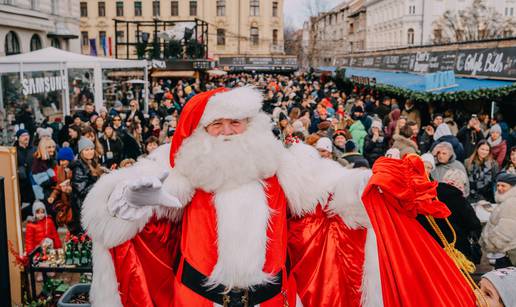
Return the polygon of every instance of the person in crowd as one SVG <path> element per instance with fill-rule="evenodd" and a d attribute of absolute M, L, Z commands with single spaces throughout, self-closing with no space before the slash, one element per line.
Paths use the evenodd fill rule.
<path fill-rule="evenodd" d="M 417 143 L 412 140 L 411 138 L 413 134 L 413 130 L 410 126 L 406 124 L 400 130 L 398 134 L 393 135 L 393 140 L 394 140 L 393 144 L 390 148 L 397 148 L 400 152 L 401 158 L 408 154 L 417 154 L 418 152 Z"/>
<path fill-rule="evenodd" d="M 30 174 L 32 167 L 34 153 L 35 149 L 30 143 L 30 138 L 29 131 L 25 129 L 19 129 L 16 133 L 16 140 L 15 145 L 17 156 L 17 164 L 18 182 L 20 191 L 22 212 L 22 219 L 25 219 L 30 213 L 30 205 L 34 200 L 34 194 L 32 190 L 32 185 L 30 179 Z"/>
<path fill-rule="evenodd" d="M 357 152 L 362 153 L 364 149 L 365 138 L 368 134 L 365 126 L 362 120 L 363 117 L 365 117 L 363 107 L 359 106 L 354 106 L 351 111 L 352 113 L 353 124 L 350 126 L 349 131 L 357 147 Z"/>
<path fill-rule="evenodd" d="M 368 134 L 365 138 L 364 156 L 368 161 L 370 166 L 374 164 L 374 163 L 379 157 L 384 156 L 386 151 L 388 147 L 387 141 L 385 137 L 382 129 L 382 125 L 381 121 L 377 120 L 373 120 L 371 127 L 369 130 Z"/>
<path fill-rule="evenodd" d="M 50 127 L 42 128 L 44 127 L 38 127 L 36 130 L 36 137 L 34 140 L 34 146 L 38 146 L 39 142 L 44 139 L 52 139 L 53 129 Z"/>
<path fill-rule="evenodd" d="M 116 130 L 114 129 L 112 125 L 108 124 L 104 126 L 102 137 L 99 140 L 101 145 L 103 149 L 103 155 L 101 159 L 103 165 L 109 168 L 115 167 L 119 164 L 122 159 L 124 155 L 124 145 Z"/>
<path fill-rule="evenodd" d="M 37 127 L 35 122 L 33 110 L 30 104 L 23 104 L 20 109 L 20 110 L 15 116 L 15 121 L 18 126 L 22 129 L 26 129 L 29 133 L 30 136 L 33 136 L 36 131 Z"/>
<path fill-rule="evenodd" d="M 98 115 L 100 117 L 105 121 L 103 122 L 106 122 L 108 118 L 108 111 L 106 107 L 104 106 L 103 106 L 99 108 Z"/>
<path fill-rule="evenodd" d="M 121 137 L 125 134 L 126 130 L 126 129 L 123 125 L 123 121 L 121 115 L 114 115 L 111 120 L 112 126 L 115 131 L 119 137 Z"/>
<path fill-rule="evenodd" d="M 473 153 L 465 162 L 465 166 L 468 174 L 470 185 L 470 198 L 471 202 L 475 202 L 481 200 L 486 200 L 490 202 L 494 202 L 494 182 L 499 169 L 497 162 L 491 157 L 491 148 L 488 142 L 484 140 L 480 140 L 477 144 Z"/>
<path fill-rule="evenodd" d="M 68 129 L 68 138 L 62 145 L 65 147 L 69 147 L 73 150 L 74 154 L 78 154 L 78 142 L 82 135 L 82 132 L 81 127 L 74 124 L 75 125 L 71 125 Z"/>
<path fill-rule="evenodd" d="M 369 162 L 358 151 L 358 146 L 352 138 L 351 140 L 346 141 L 345 147 L 346 153 L 337 161 L 347 168 L 370 168 Z"/>
<path fill-rule="evenodd" d="M 143 130 L 141 124 L 137 123 L 130 126 L 126 134 L 123 135 L 122 141 L 124 145 L 124 157 L 133 159 L 137 160 L 139 156 L 143 154 L 144 152 L 143 135 L 142 137 Z"/>
<path fill-rule="evenodd" d="M 145 140 L 145 154 L 148 155 L 152 153 L 155 149 L 159 147 L 160 143 L 158 138 L 154 136 L 151 136 Z"/>
<path fill-rule="evenodd" d="M 109 111 L 109 117 L 113 117 L 121 114 L 122 112 L 123 114 L 123 105 L 118 99 L 114 104 L 112 108 Z"/>
<path fill-rule="evenodd" d="M 467 174 L 466 170 L 464 166 L 461 162 L 457 160 L 452 144 L 448 142 L 441 142 L 436 145 L 432 150 L 432 154 L 435 158 L 436 162 L 436 166 L 431 174 L 432 178 L 438 182 L 444 182 L 444 174 L 451 169 L 456 169 L 462 172 L 467 179 Z M 464 191 L 464 196 L 468 198 L 470 191 L 469 182 L 470 181 L 466 180 Z"/>
<path fill-rule="evenodd" d="M 458 161 L 464 161 L 464 150 L 462 145 L 458 139 L 452 133 L 447 123 L 441 123 L 437 128 L 433 137 L 434 141 L 430 149 L 431 152 L 439 143 L 443 142 L 447 142 L 453 146 L 453 150 Z"/>
<path fill-rule="evenodd" d="M 516 184 L 516 175 L 507 173 L 500 173 L 497 178 L 495 197 L 497 205 L 491 213 L 489 220 L 483 230 L 481 238 L 481 244 L 486 252 L 499 253 L 505 253 L 507 257 L 497 259 L 495 266 L 497 268 L 510 266 L 516 264 Z"/>
<path fill-rule="evenodd" d="M 73 113 L 72 120 L 73 118 L 73 123 L 71 124 L 78 126 L 78 127 L 82 127 L 84 124 L 84 123 L 81 118 L 79 114 L 80 113 L 75 113 L 74 115 Z"/>
<path fill-rule="evenodd" d="M 99 116 L 97 116 L 94 121 L 92 127 L 95 130 L 97 138 L 99 139 L 102 137 L 103 133 L 104 126 L 106 122 L 106 121 L 103 117 Z"/>
<path fill-rule="evenodd" d="M 387 118 L 387 117 L 391 112 L 392 111 L 391 106 L 391 101 L 390 97 L 386 96 L 375 110 L 375 113 L 381 118 Z"/>
<path fill-rule="evenodd" d="M 483 275 L 479 283 L 479 293 L 481 297 L 478 307 L 501 307 L 516 306 L 516 267 L 509 267 L 491 271 Z"/>
<path fill-rule="evenodd" d="M 55 168 L 55 180 L 56 184 L 54 185 L 53 190 L 47 200 L 48 204 L 53 207 L 54 211 L 56 214 L 56 222 L 58 226 L 66 225 L 70 222 L 71 218 L 70 196 L 72 189 L 71 185 L 72 173 L 70 165 L 74 160 L 74 154 L 71 148 L 67 147 L 64 147 L 58 150 L 57 158 L 58 164 Z"/>
<path fill-rule="evenodd" d="M 505 159 L 506 154 L 507 150 L 507 144 L 506 140 L 502 139 L 502 130 L 499 124 L 494 124 L 490 129 L 489 137 L 487 141 L 491 147 L 493 159 L 497 162 L 500 168 L 501 168 Z"/>
<path fill-rule="evenodd" d="M 77 114 L 80 119 L 83 122 L 81 123 L 86 123 L 90 121 L 90 120 L 93 115 L 97 115 L 99 114 L 95 111 L 95 107 L 93 103 L 89 102 L 88 102 L 84 105 L 84 109 L 78 112 Z"/>
<path fill-rule="evenodd" d="M 400 115 L 407 117 L 407 121 L 412 121 L 416 123 L 420 128 L 421 124 L 421 117 L 420 112 L 415 106 L 413 101 L 409 99 L 407 99 L 403 108 L 403 110 Z"/>
<path fill-rule="evenodd" d="M 508 161 L 506 163 L 503 169 L 503 171 L 511 174 L 516 174 L 516 146 L 513 146 L 511 149 Z"/>
<path fill-rule="evenodd" d="M 400 108 L 396 108 L 389 113 L 387 119 L 388 124 L 386 125 L 385 134 L 388 140 L 391 140 L 393 136 L 395 133 L 396 127 L 398 127 L 398 122 L 400 118 L 401 114 Z"/>
<path fill-rule="evenodd" d="M 318 151 L 320 156 L 325 159 L 332 159 L 333 155 L 332 157 L 333 147 L 332 142 L 329 138 L 325 137 L 321 137 L 315 144 L 315 147 Z"/>
<path fill-rule="evenodd" d="M 443 122 L 444 124 L 444 118 L 442 114 L 440 113 L 436 113 L 433 116 L 432 121 L 432 125 L 436 130 Z"/>
<path fill-rule="evenodd" d="M 138 101 L 134 100 L 131 100 L 129 104 L 130 109 L 126 112 L 126 122 L 129 121 L 133 121 L 137 118 L 140 123 L 143 123 L 145 119 L 143 113 L 139 110 L 139 106 Z"/>
<path fill-rule="evenodd" d="M 95 145 L 96 158 L 101 159 L 104 155 L 104 151 L 103 147 L 100 142 L 97 134 L 94 128 L 87 126 L 82 129 L 82 137 L 84 137 L 88 139 L 94 143 Z"/>
<path fill-rule="evenodd" d="M 432 172 L 435 168 L 436 167 L 435 158 L 431 153 L 425 153 L 421 155 L 421 160 L 422 158 L 425 168 L 427 175 L 428 173 L 429 178 L 431 178 L 431 174 Z"/>
<path fill-rule="evenodd" d="M 490 121 L 491 127 L 498 124 L 500 128 L 501 132 L 501 135 L 502 139 L 507 140 L 509 137 L 509 133 L 510 129 L 508 124 L 504 121 L 503 114 L 499 112 L 498 111 Z"/>
<path fill-rule="evenodd" d="M 449 109 L 444 112 L 444 117 L 443 121 L 448 125 L 452 134 L 452 135 L 456 136 L 459 130 L 457 122 L 455 120 L 453 111 L 450 109 Z"/>
<path fill-rule="evenodd" d="M 481 128 L 480 122 L 475 113 L 468 122 L 467 126 L 461 128 L 457 134 L 458 140 L 462 143 L 464 150 L 465 156 L 470 157 L 474 152 L 478 142 L 484 139 L 484 137 Z"/>
<path fill-rule="evenodd" d="M 63 146 L 64 143 L 68 141 L 69 137 L 69 129 L 73 124 L 73 119 L 72 117 L 67 115 L 66 117 L 65 115 L 65 122 L 64 124 L 58 132 L 57 139 L 56 137 L 56 142 L 59 146 Z"/>
<path fill-rule="evenodd" d="M 44 138 L 39 142 L 37 150 L 34 154 L 34 157 L 31 169 L 32 184 L 32 188 L 36 199 L 42 201 L 46 200 L 49 196 L 55 183 L 53 179 L 55 175 L 54 168 L 56 164 L 55 160 L 56 150 L 56 144 L 51 138 Z M 46 208 L 53 218 L 55 213 L 48 208 Z"/>
<path fill-rule="evenodd" d="M 70 165 L 73 175 L 71 181 L 72 190 L 71 199 L 72 218 L 68 226 L 70 233 L 74 235 L 79 235 L 84 232 L 80 222 L 82 204 L 86 196 L 94 184 L 103 173 L 103 171 L 97 158 L 94 143 L 89 139 L 84 137 L 79 140 L 78 150 L 79 148 L 79 157 Z"/>
<path fill-rule="evenodd" d="M 342 157 L 342 156 L 345 152 L 345 144 L 347 140 L 351 138 L 348 132 L 344 130 L 336 130 L 332 137 L 333 139 L 333 153 L 334 159 L 338 159 Z"/>
<path fill-rule="evenodd" d="M 149 127 L 148 131 L 145 136 L 145 140 L 146 139 L 151 136 L 153 136 L 157 138 L 159 138 L 161 131 L 161 125 L 159 117 L 155 116 L 151 117 L 150 118 L 149 123 Z"/>

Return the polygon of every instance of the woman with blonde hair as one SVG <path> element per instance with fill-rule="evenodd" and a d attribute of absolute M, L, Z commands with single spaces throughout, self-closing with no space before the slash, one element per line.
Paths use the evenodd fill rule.
<path fill-rule="evenodd" d="M 42 138 L 39 143 L 36 151 L 34 154 L 34 158 L 31 170 L 33 184 L 33 188 L 36 199 L 40 200 L 44 200 L 48 198 L 52 191 L 52 188 L 54 184 L 53 178 L 55 175 L 54 168 L 56 164 L 55 158 L 56 154 L 56 143 L 50 138 Z"/>

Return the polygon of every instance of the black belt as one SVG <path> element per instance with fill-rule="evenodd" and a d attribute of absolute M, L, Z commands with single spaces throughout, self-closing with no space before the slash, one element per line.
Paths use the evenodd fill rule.
<path fill-rule="evenodd" d="M 182 284 L 201 296 L 220 305 L 227 307 L 246 307 L 260 304 L 276 296 L 281 293 L 283 282 L 283 269 L 274 277 L 274 282 L 262 285 L 257 285 L 247 289 L 233 289 L 229 290 L 222 285 L 214 287 L 204 285 L 209 278 L 192 266 L 183 258 L 183 267 L 181 279 Z M 176 262 L 176 272 L 180 260 Z M 287 266 L 289 261 L 287 256 Z"/>

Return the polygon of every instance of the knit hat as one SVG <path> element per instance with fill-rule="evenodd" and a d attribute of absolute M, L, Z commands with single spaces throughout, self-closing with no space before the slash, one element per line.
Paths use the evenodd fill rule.
<path fill-rule="evenodd" d="M 422 158 L 423 162 L 427 162 L 431 164 L 432 166 L 432 170 L 434 170 L 436 166 L 435 164 L 435 160 L 434 156 L 430 153 L 426 153 L 422 155 L 421 156 L 421 160 Z"/>
<path fill-rule="evenodd" d="M 381 122 L 377 120 L 373 120 L 371 126 L 371 128 L 375 128 L 375 127 L 379 129 L 380 130 L 382 130 L 382 124 Z"/>
<path fill-rule="evenodd" d="M 516 267 L 508 267 L 500 269 L 491 271 L 483 275 L 482 277 L 490 281 L 496 289 L 505 307 L 506 306 L 516 306 Z"/>
<path fill-rule="evenodd" d="M 114 108 L 118 108 L 123 107 L 123 106 L 122 102 L 121 102 L 117 100 L 116 102 L 115 100 L 114 107 Z"/>
<path fill-rule="evenodd" d="M 37 200 L 33 203 L 32 208 L 32 213 L 34 218 L 35 218 L 37 210 L 42 209 L 44 210 L 46 216 L 46 208 L 44 203 L 38 200 Z"/>
<path fill-rule="evenodd" d="M 74 160 L 74 154 L 71 148 L 69 147 L 64 147 L 60 149 L 59 150 L 57 156 L 57 161 L 65 160 L 70 161 L 70 162 Z"/>
<path fill-rule="evenodd" d="M 17 130 L 15 136 L 16 134 L 16 138 L 20 138 L 23 134 L 29 134 L 28 130 L 22 128 L 22 129 Z"/>
<path fill-rule="evenodd" d="M 39 139 L 46 137 L 51 137 L 53 131 L 51 127 L 44 128 L 39 127 L 36 131 L 38 135 Z"/>
<path fill-rule="evenodd" d="M 399 149 L 395 148 L 391 148 L 386 152 L 385 156 L 394 159 L 400 159 L 401 155 Z"/>
<path fill-rule="evenodd" d="M 345 152 L 348 153 L 356 151 L 357 146 L 354 140 L 350 139 L 352 140 L 347 140 L 345 144 Z"/>
<path fill-rule="evenodd" d="M 98 113 L 100 114 L 104 112 L 104 113 L 108 113 L 108 111 L 106 107 L 103 106 L 99 108 L 99 112 Z"/>
<path fill-rule="evenodd" d="M 85 149 L 91 148 L 95 148 L 95 147 L 94 143 L 90 140 L 84 137 L 83 137 L 79 140 L 78 145 L 78 152 L 80 153 Z"/>
<path fill-rule="evenodd" d="M 321 150 L 325 150 L 329 152 L 332 152 L 333 146 L 332 148 L 332 143 L 330 139 L 326 137 L 322 137 L 316 142 L 315 147 L 316 149 Z"/>
<path fill-rule="evenodd" d="M 433 137 L 434 140 L 437 140 L 443 136 L 450 135 L 452 135 L 452 133 L 447 123 L 441 123 L 437 128 Z"/>
<path fill-rule="evenodd" d="M 503 172 L 499 174 L 496 179 L 497 182 L 501 182 L 509 184 L 512 186 L 515 186 L 516 184 L 516 175 L 505 172 Z"/>
<path fill-rule="evenodd" d="M 489 132 L 490 133 L 497 132 L 501 134 L 502 132 L 501 126 L 498 124 L 493 125 L 490 129 Z"/>

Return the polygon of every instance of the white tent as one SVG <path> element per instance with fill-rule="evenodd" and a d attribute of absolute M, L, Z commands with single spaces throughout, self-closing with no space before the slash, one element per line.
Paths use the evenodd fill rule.
<path fill-rule="evenodd" d="M 22 80 L 24 72 L 45 71 L 60 71 L 62 76 L 68 78 L 68 69 L 93 69 L 94 83 L 94 99 L 97 110 L 104 104 L 102 88 L 102 69 L 144 68 L 144 80 L 148 81 L 148 69 L 146 61 L 124 60 L 91 56 L 74 53 L 51 47 L 50 47 L 27 53 L 3 57 L 0 58 L 0 74 L 5 73 L 19 73 Z M 63 92 L 64 98 L 64 111 L 68 116 L 70 112 L 69 104 L 68 84 Z M 148 90 L 145 86 L 144 93 L 144 103 L 146 110 L 148 107 Z M 0 106 L 4 104 L 0 100 Z"/>

